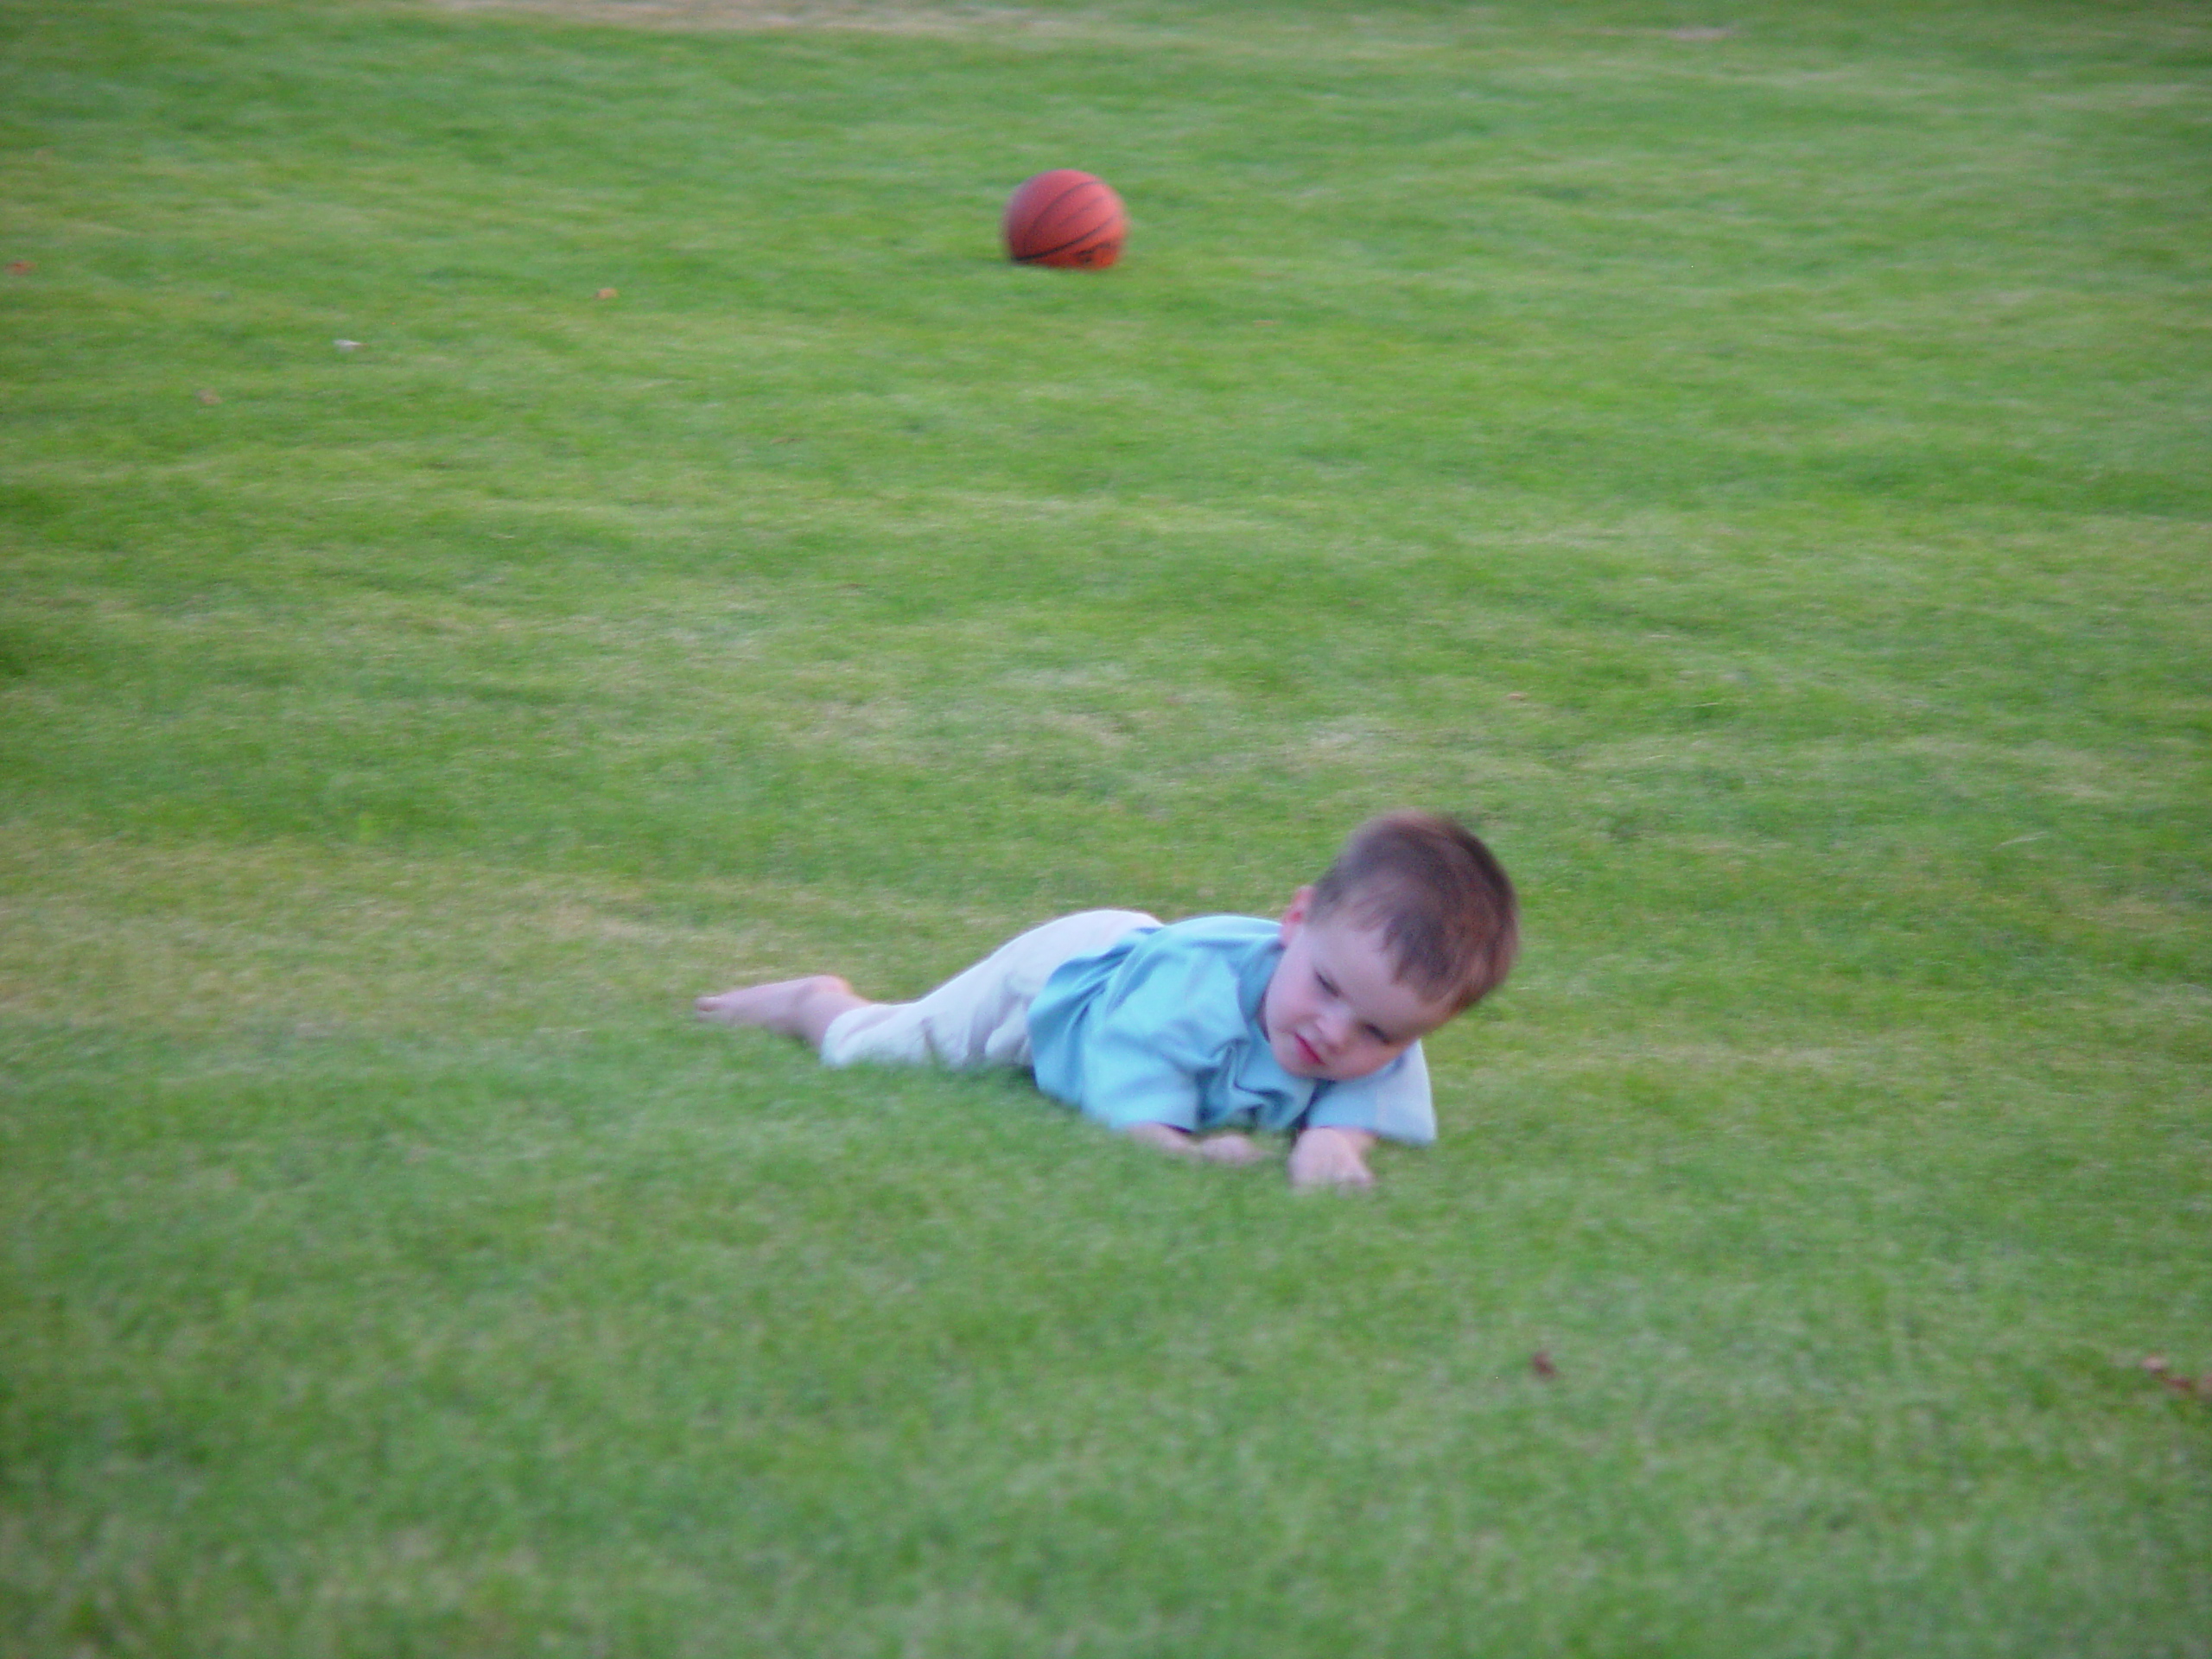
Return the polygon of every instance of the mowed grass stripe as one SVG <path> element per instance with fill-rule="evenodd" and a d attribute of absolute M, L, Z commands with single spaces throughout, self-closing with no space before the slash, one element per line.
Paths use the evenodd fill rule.
<path fill-rule="evenodd" d="M 2212 1590 L 2200 1553 L 2212 1416 L 2139 1362 L 2212 1372 L 2200 1245 L 2212 1205 L 2206 978 L 2205 28 L 2186 6 L 1750 7 L 1716 21 L 1620 7 L 792 6 L 444 7 L 222 3 L 7 10 L 3 370 L 10 399 L 0 523 L 0 1615 L 27 1651 L 1117 1654 L 1518 1651 L 2202 1654 Z M 1508 991 L 1432 1045 L 1446 1136 L 1357 1205 L 1297 1203 L 1275 1178 L 1164 1166 L 1001 1079 L 820 1070 L 786 1046 L 688 1026 L 689 997 L 745 977 L 835 968 L 903 995 L 1043 915 L 1090 903 L 1268 912 L 1370 810 L 1412 800 L 1468 812 L 1523 883 L 1531 951 Z M 1103 278 L 1010 268 L 995 241 L 1005 194 L 1052 165 L 1098 172 L 1130 203 L 1130 256 Z"/>

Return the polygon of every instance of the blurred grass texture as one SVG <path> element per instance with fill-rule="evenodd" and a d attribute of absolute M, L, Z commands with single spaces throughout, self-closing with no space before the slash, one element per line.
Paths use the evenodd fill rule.
<path fill-rule="evenodd" d="M 1288 4 L 336 0 L 4 0 L 0 61 L 0 1651 L 10 1655 L 2212 1655 L 2212 1013 L 2206 842 L 2212 797 L 2212 16 L 2182 3 Z M 748 978 L 836 968 L 875 995 L 915 994 L 1031 921 L 1090 904 L 1271 913 L 1368 812 L 1408 804 L 1465 814 L 1522 884 L 1529 949 L 1505 992 L 1431 1042 L 1444 1139 L 1353 1201 L 1294 1199 L 1274 1173 L 1190 1169 L 1112 1141 L 1008 1079 L 820 1071 L 795 1046 L 690 1026 L 689 998 Z M 1123 264 L 1096 276 L 1009 267 L 994 238 L 1012 187 L 1063 164 L 1109 178 L 1135 222 Z"/>

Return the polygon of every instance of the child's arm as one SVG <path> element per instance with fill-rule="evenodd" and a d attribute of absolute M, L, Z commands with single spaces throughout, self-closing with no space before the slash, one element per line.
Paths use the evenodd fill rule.
<path fill-rule="evenodd" d="M 1368 1186 L 1374 1179 L 1363 1159 L 1377 1137 L 1365 1131 L 1334 1127 L 1311 1127 L 1298 1134 L 1288 1159 L 1287 1172 L 1292 1186 L 1303 1188 L 1319 1186 Z"/>
<path fill-rule="evenodd" d="M 1224 1133 L 1201 1139 L 1173 1126 L 1155 1122 L 1139 1122 L 1129 1125 L 1125 1131 L 1132 1140 L 1162 1151 L 1230 1164 L 1245 1164 L 1259 1160 L 1266 1155 L 1248 1136 L 1235 1133 Z"/>
<path fill-rule="evenodd" d="M 1374 1179 L 1363 1159 L 1377 1137 L 1370 1133 L 1346 1128 L 1319 1127 L 1305 1129 L 1296 1137 L 1288 1161 L 1288 1178 L 1294 1187 L 1371 1185 Z M 1129 1125 L 1124 1132 L 1139 1143 L 1173 1154 L 1231 1164 L 1245 1164 L 1262 1160 L 1267 1154 L 1246 1135 L 1231 1132 L 1200 1138 L 1166 1123 L 1141 1122 Z"/>

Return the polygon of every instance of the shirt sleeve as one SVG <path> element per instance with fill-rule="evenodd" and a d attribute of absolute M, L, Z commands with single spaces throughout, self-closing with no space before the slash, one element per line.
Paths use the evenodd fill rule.
<path fill-rule="evenodd" d="M 1198 1130 L 1205 1080 L 1223 1065 L 1223 1051 L 1241 1028 L 1234 975 L 1219 960 L 1141 946 L 1092 1009 L 1085 1038 L 1080 1108 L 1086 1115 L 1116 1129 L 1152 1122 L 1192 1132 Z"/>
<path fill-rule="evenodd" d="M 1435 1139 L 1435 1125 L 1428 1075 L 1423 1052 L 1417 1042 L 1391 1064 L 1364 1078 L 1331 1084 L 1309 1109 L 1302 1125 L 1362 1130 L 1387 1139 L 1419 1146 L 1431 1145 Z"/>

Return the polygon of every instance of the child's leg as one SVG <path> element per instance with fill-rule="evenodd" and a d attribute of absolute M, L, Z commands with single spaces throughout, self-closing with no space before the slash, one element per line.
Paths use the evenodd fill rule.
<path fill-rule="evenodd" d="M 854 993 L 849 983 L 839 976 L 824 975 L 735 988 L 718 995 L 700 997 L 694 1005 L 700 1018 L 718 1023 L 757 1027 L 802 1039 L 819 1051 L 829 1026 L 842 1014 L 871 1005 Z"/>
<path fill-rule="evenodd" d="M 992 1065 L 1026 1066 L 1030 1059 L 1027 1020 L 1028 1007 L 1055 969 L 1076 957 L 1103 950 L 1136 928 L 1159 926 L 1156 918 L 1139 912 L 1101 910 L 1061 918 L 1024 933 L 917 1002 L 900 1004 L 857 1003 L 832 1017 L 818 1045 L 825 1063 L 839 1066 L 865 1061 L 931 1062 L 958 1068 Z"/>

